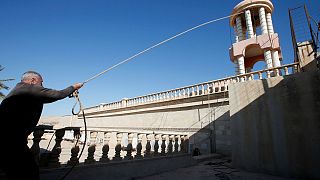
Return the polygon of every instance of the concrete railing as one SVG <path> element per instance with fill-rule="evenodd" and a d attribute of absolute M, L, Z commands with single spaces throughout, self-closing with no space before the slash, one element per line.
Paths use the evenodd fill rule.
<path fill-rule="evenodd" d="M 261 70 L 239 75 L 211 81 L 183 87 L 161 92 L 150 94 L 143 96 L 136 97 L 128 99 L 123 99 L 120 101 L 104 104 L 88 108 L 85 109 L 85 113 L 89 113 L 110 110 L 116 109 L 136 106 L 154 103 L 169 101 L 186 98 L 201 96 L 211 94 L 224 92 L 228 91 L 228 84 L 233 83 L 247 81 L 251 80 L 268 78 L 276 76 L 280 76 L 292 74 L 299 70 L 299 64 L 297 63 L 290 64 L 274 68 Z M 290 72 L 290 68 L 292 69 Z"/>
<path fill-rule="evenodd" d="M 134 130 L 122 131 L 117 131 L 113 130 L 109 131 L 105 131 L 90 129 L 87 132 L 87 141 L 85 145 L 85 151 L 82 155 L 82 161 L 78 157 L 83 146 L 85 133 L 80 127 L 68 127 L 55 130 L 49 142 L 46 142 L 47 146 L 45 152 L 41 152 L 40 143 L 47 130 L 52 130 L 52 127 L 46 126 L 38 126 L 33 133 L 33 144 L 31 149 L 36 159 L 39 163 L 40 167 L 47 168 L 55 168 L 63 166 L 70 166 L 81 163 L 88 164 L 103 162 L 129 160 L 157 157 L 168 156 L 179 154 L 184 154 L 188 152 L 188 148 L 189 142 L 187 134 L 180 132 L 163 132 L 165 133 L 157 132 L 155 133 L 150 131 L 136 132 Z M 48 150 L 49 145 L 54 136 L 55 145 Z M 62 142 L 66 139 L 69 143 L 69 147 L 62 147 L 68 142 Z M 61 156 L 62 150 L 65 154 L 63 158 Z"/>

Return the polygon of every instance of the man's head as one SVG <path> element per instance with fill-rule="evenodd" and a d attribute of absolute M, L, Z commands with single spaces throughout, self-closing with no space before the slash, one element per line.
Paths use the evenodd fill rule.
<path fill-rule="evenodd" d="M 34 71 L 28 71 L 24 73 L 21 78 L 21 82 L 23 82 L 29 84 L 39 85 L 43 86 L 42 85 L 43 80 L 40 74 Z"/>

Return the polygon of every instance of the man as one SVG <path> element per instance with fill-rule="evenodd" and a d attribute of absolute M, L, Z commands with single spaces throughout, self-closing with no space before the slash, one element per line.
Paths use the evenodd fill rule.
<path fill-rule="evenodd" d="M 39 179 L 39 169 L 30 150 L 27 145 L 27 137 L 32 133 L 40 118 L 44 103 L 51 103 L 64 98 L 71 94 L 76 90 L 80 89 L 84 85 L 81 83 L 77 83 L 72 86 L 70 86 L 65 89 L 59 91 L 42 87 L 43 79 L 39 73 L 32 71 L 28 71 L 23 74 L 21 80 L 5 98 L 0 105 L 0 136 L 2 143 L 0 150 L 0 166 L 6 174 L 9 179 L 22 179 L 35 180 Z"/>

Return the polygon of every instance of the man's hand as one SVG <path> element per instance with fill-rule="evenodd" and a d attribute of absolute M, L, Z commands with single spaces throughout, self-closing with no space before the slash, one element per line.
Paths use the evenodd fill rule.
<path fill-rule="evenodd" d="M 74 89 L 76 90 L 80 89 L 83 85 L 83 83 L 77 83 L 73 85 Z"/>

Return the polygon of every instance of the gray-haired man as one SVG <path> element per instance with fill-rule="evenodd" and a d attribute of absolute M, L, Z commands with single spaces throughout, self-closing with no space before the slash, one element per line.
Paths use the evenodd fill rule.
<path fill-rule="evenodd" d="M 1 103 L 0 108 L 0 120 L 1 124 L 0 135 L 2 139 L 2 146 L 0 149 L 0 166 L 4 171 L 9 179 L 21 179 L 21 175 L 25 179 L 35 180 L 39 179 L 39 169 L 27 145 L 27 137 L 32 133 L 40 118 L 44 104 L 54 102 L 64 98 L 71 94 L 76 90 L 80 89 L 84 85 L 81 83 L 77 83 L 62 90 L 55 90 L 42 87 L 43 78 L 39 73 L 32 71 L 28 71 L 23 74 L 21 80 L 5 98 Z"/>

